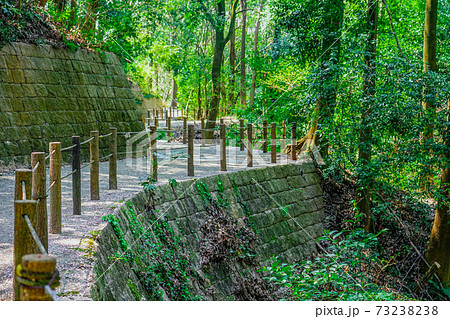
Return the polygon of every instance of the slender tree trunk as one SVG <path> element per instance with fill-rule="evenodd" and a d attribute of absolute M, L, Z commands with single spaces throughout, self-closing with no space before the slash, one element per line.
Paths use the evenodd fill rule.
<path fill-rule="evenodd" d="M 199 79 L 198 88 L 197 98 L 198 108 L 196 119 L 199 120 L 201 119 L 202 115 L 202 92 L 201 79 Z"/>
<path fill-rule="evenodd" d="M 426 259 L 431 263 L 435 261 L 439 263 L 441 267 L 438 271 L 438 275 L 443 283 L 445 288 L 450 289 L 450 260 L 449 256 L 450 248 L 450 213 L 449 209 L 450 195 L 450 135 L 449 124 L 447 125 L 443 135 L 443 141 L 445 145 L 445 164 L 441 172 L 440 196 L 439 198 L 434 221 L 426 254 Z M 423 59 L 424 67 L 424 72 L 437 71 L 436 50 L 436 45 L 437 41 L 436 36 L 438 5 L 438 0 L 427 0 L 426 5 L 425 25 Z M 424 99 L 423 106 L 424 110 L 431 119 L 424 132 L 424 140 L 432 140 L 434 128 L 433 121 L 435 116 L 436 106 L 433 96 L 430 100 L 426 100 L 425 96 L 429 96 L 430 88 L 426 86 L 424 89 Z M 450 113 L 447 117 L 447 124 L 450 123 Z M 446 111 L 449 112 L 450 102 Z"/>
<path fill-rule="evenodd" d="M 436 57 L 436 39 L 437 17 L 438 0 L 427 0 L 426 3 L 423 54 L 423 73 L 434 72 L 438 71 Z M 435 95 L 432 93 L 429 85 L 425 84 L 423 91 L 423 96 L 422 105 L 424 113 L 424 118 L 426 121 L 424 131 L 422 137 L 422 143 L 426 148 L 426 153 L 430 153 L 430 149 L 426 146 L 433 144 L 434 122 L 436 114 Z M 423 191 L 432 183 L 432 177 L 430 173 L 431 169 L 430 165 L 427 165 L 425 172 L 420 178 L 420 186 Z"/>
<path fill-rule="evenodd" d="M 450 129 L 450 119 L 448 115 L 447 120 L 447 126 L 443 138 L 446 147 L 445 156 L 445 165 L 441 172 L 440 196 L 437 207 L 429 242 L 426 257 L 430 264 L 435 261 L 439 263 L 441 267 L 438 271 L 438 275 L 442 282 L 445 288 L 450 289 L 450 216 L 449 204 L 450 202 Z"/>
<path fill-rule="evenodd" d="M 226 37 L 224 33 L 225 23 L 225 0 L 219 0 L 217 3 L 217 14 L 218 18 L 215 27 L 215 39 L 214 54 L 212 66 L 212 86 L 213 88 L 211 100 L 207 118 L 206 127 L 207 130 L 205 135 L 207 140 L 212 140 L 213 133 L 212 129 L 215 126 L 220 104 L 221 84 L 220 79 L 223 56 L 225 46 L 230 39 L 232 30 L 235 28 L 236 11 L 238 3 L 238 0 L 234 0 L 230 14 L 231 18 L 230 27 Z"/>
<path fill-rule="evenodd" d="M 247 0 L 240 0 L 242 13 L 242 23 L 241 41 L 240 64 L 240 99 L 241 105 L 247 105 L 246 92 L 246 65 L 245 61 L 246 55 L 246 36 L 247 26 L 246 22 L 247 12 Z"/>
<path fill-rule="evenodd" d="M 426 7 L 425 21 L 424 36 L 423 59 L 423 70 L 425 73 L 429 71 L 437 71 L 436 52 L 436 39 L 437 17 L 438 0 L 426 0 Z M 429 94 L 430 88 L 425 85 L 423 95 L 424 97 L 422 105 L 427 117 L 431 120 L 426 127 L 424 133 L 424 140 L 433 140 L 433 134 L 434 126 L 432 124 L 436 109 L 434 101 L 434 97 L 426 99 L 426 97 L 431 95 Z"/>
<path fill-rule="evenodd" d="M 360 170 L 357 205 L 361 214 L 365 214 L 365 230 L 369 232 L 373 232 L 373 223 L 370 212 L 371 190 L 370 191 L 372 177 L 370 176 L 363 179 L 361 175 L 370 175 L 367 171 L 371 162 L 372 154 L 372 138 L 371 115 L 374 104 L 376 79 L 376 70 L 375 66 L 377 42 L 378 7 L 378 0 L 368 0 L 367 25 L 368 35 L 366 44 L 364 77 L 363 80 L 364 109 L 362 114 L 361 127 L 359 134 L 359 158 Z"/>
<path fill-rule="evenodd" d="M 255 64 L 258 63 L 259 52 L 258 47 L 258 42 L 260 23 L 261 15 L 263 8 L 263 3 L 260 7 L 258 17 L 256 24 L 254 38 L 254 47 L 253 45 L 254 50 L 255 60 Z M 257 73 L 256 70 L 256 64 L 253 68 L 252 73 L 252 80 L 250 94 L 250 98 L 249 102 L 251 106 L 254 103 L 256 86 Z"/>
<path fill-rule="evenodd" d="M 175 75 L 173 76 L 172 85 L 172 96 L 170 108 L 171 108 L 173 114 L 174 111 L 177 107 L 177 100 L 178 86 L 176 80 Z"/>
<path fill-rule="evenodd" d="M 230 80 L 229 87 L 230 85 L 229 94 L 229 99 L 232 107 L 234 104 L 235 99 L 234 97 L 236 82 L 235 74 L 236 68 L 236 56 L 235 29 L 233 29 L 230 37 L 229 50 L 229 56 L 230 76 Z"/>

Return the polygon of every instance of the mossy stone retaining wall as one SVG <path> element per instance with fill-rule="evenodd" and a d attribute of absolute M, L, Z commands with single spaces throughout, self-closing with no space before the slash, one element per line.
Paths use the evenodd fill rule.
<path fill-rule="evenodd" d="M 316 251 L 315 240 L 323 233 L 323 200 L 319 176 L 314 165 L 310 160 L 293 164 L 255 169 L 208 177 L 193 181 L 186 181 L 158 186 L 150 193 L 142 192 L 117 209 L 99 237 L 94 270 L 94 282 L 91 293 L 94 300 L 143 300 L 160 299 L 164 300 L 189 299 L 217 300 L 250 299 L 271 299 L 273 291 L 261 280 L 262 273 L 256 271 L 268 263 L 267 259 L 275 255 L 288 262 L 309 258 Z M 208 208 L 208 204 L 199 189 L 198 185 L 204 185 L 216 203 L 220 203 L 228 217 L 228 221 Z M 205 260 L 214 258 L 210 255 L 224 247 L 230 255 L 222 260 L 206 263 Z M 235 249 L 230 234 L 249 237 L 250 232 L 254 232 L 255 240 L 240 239 L 241 247 Z M 180 287 L 183 283 L 189 288 L 182 288 L 191 293 L 180 294 L 173 286 Z M 166 263 L 160 255 L 167 254 L 168 246 L 171 256 Z M 216 229 L 218 234 L 206 234 L 204 229 Z M 158 238 L 162 228 L 166 228 L 164 236 Z M 213 244 L 206 241 L 213 237 L 217 239 Z M 183 266 L 173 268 L 175 262 Z M 184 273 L 181 280 L 177 272 Z M 148 213 L 151 205 L 154 214 Z"/>
<path fill-rule="evenodd" d="M 83 140 L 88 138 L 91 130 L 99 130 L 101 135 L 108 133 L 110 127 L 115 127 L 121 132 L 142 130 L 141 112 L 136 105 L 131 87 L 118 57 L 111 53 L 98 53 L 86 50 L 71 51 L 67 49 L 56 49 L 46 45 L 38 46 L 20 43 L 15 43 L 2 47 L 0 53 L 0 168 L 6 166 L 19 166 L 29 163 L 30 153 L 34 151 L 48 151 L 48 142 L 61 141 L 62 147 L 69 146 L 73 135 L 80 135 Z M 101 142 L 101 156 L 107 155 L 107 143 Z M 86 158 L 89 152 L 84 152 Z M 118 143 L 124 147 L 125 143 Z M 84 145 L 87 151 L 88 145 Z"/>

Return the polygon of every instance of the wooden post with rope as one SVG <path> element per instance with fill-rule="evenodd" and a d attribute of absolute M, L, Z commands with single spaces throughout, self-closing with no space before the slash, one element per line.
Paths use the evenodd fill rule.
<path fill-rule="evenodd" d="M 150 129 L 150 172 L 151 180 L 156 182 L 158 179 L 158 169 L 157 148 L 157 127 L 155 126 L 151 126 Z"/>
<path fill-rule="evenodd" d="M 244 123 L 244 119 L 240 119 L 239 121 L 240 129 L 240 151 L 244 151 L 245 147 L 245 141 L 244 143 L 245 134 L 244 132 L 245 128 Z"/>
<path fill-rule="evenodd" d="M 253 125 L 249 123 L 247 125 L 247 167 L 253 167 L 253 144 L 252 146 L 253 140 Z"/>
<path fill-rule="evenodd" d="M 296 123 L 293 123 L 291 127 L 291 159 L 294 161 L 298 160 L 297 159 L 297 147 L 296 128 Z"/>
<path fill-rule="evenodd" d="M 99 189 L 99 131 L 90 131 L 90 138 L 93 138 L 90 142 L 90 186 L 91 200 L 100 200 Z"/>
<path fill-rule="evenodd" d="M 75 171 L 72 176 L 72 193 L 73 211 L 73 215 L 81 215 L 81 153 L 80 136 L 72 136 L 72 145 L 75 145 L 72 149 L 72 171 Z"/>
<path fill-rule="evenodd" d="M 34 200 L 20 199 L 22 200 L 15 200 L 14 205 L 14 252 L 13 256 L 14 262 L 14 266 L 13 270 L 14 274 L 14 300 L 20 300 L 20 294 L 19 283 L 15 274 L 17 267 L 21 262 L 24 255 L 37 253 L 38 251 L 37 245 L 34 240 L 28 228 L 24 215 L 28 216 L 33 226 L 36 227 L 37 209 L 37 202 Z M 31 170 L 30 170 L 29 176 L 31 180 Z"/>
<path fill-rule="evenodd" d="M 287 121 L 283 120 L 282 125 L 282 150 L 285 150 L 286 146 L 286 122 Z"/>
<path fill-rule="evenodd" d="M 271 163 L 275 163 L 277 162 L 276 157 L 276 123 L 271 123 Z"/>
<path fill-rule="evenodd" d="M 59 276 L 57 272 L 55 274 L 56 266 L 56 258 L 52 256 L 39 254 L 29 254 L 22 257 L 20 266 L 17 269 L 17 274 L 18 278 L 21 282 L 19 286 L 20 296 L 20 301 L 53 301 L 52 297 L 47 292 L 44 285 L 49 285 L 49 287 L 54 288 L 59 285 Z"/>
<path fill-rule="evenodd" d="M 263 123 L 263 143 L 262 147 L 263 149 L 263 153 L 267 153 L 268 149 L 267 145 L 268 129 L 268 124 L 267 120 L 264 120 Z"/>
<path fill-rule="evenodd" d="M 206 134 L 205 129 L 205 118 L 201 118 L 201 145 L 204 146 L 205 146 L 206 143 L 205 138 Z"/>
<path fill-rule="evenodd" d="M 109 154 L 110 152 L 109 161 L 109 189 L 112 190 L 117 190 L 117 129 L 112 127 L 111 129 L 110 127 L 109 147 Z"/>
<path fill-rule="evenodd" d="M 226 125 L 224 124 L 220 124 L 220 170 L 223 171 L 227 171 L 226 158 Z"/>
<path fill-rule="evenodd" d="M 34 152 L 31 154 L 32 176 L 32 199 L 37 201 L 37 210 L 36 231 L 39 238 L 45 249 L 48 250 L 48 224 L 47 207 L 46 180 L 45 152 Z"/>
<path fill-rule="evenodd" d="M 166 121 L 167 131 L 167 142 L 170 143 L 171 141 L 171 117 L 167 117 Z"/>
<path fill-rule="evenodd" d="M 186 144 L 187 142 L 187 118 L 185 117 L 183 117 L 183 130 L 182 134 L 183 138 L 183 144 Z"/>
<path fill-rule="evenodd" d="M 189 126 L 188 124 L 188 174 L 186 175 L 190 176 L 194 176 L 194 125 L 190 124 Z"/>
<path fill-rule="evenodd" d="M 61 234 L 61 207 L 62 203 L 61 194 L 61 146 L 60 142 L 51 142 L 49 146 L 50 161 L 49 170 L 49 178 L 50 188 L 49 192 L 50 210 L 49 232 L 53 234 Z"/>

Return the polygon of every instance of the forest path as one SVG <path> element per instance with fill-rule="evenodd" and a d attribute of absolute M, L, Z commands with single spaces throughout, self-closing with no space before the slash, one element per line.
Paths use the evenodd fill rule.
<path fill-rule="evenodd" d="M 71 177 L 62 181 L 62 234 L 49 234 L 49 253 L 56 256 L 61 277 L 61 286 L 56 290 L 61 300 L 90 300 L 90 291 L 91 273 L 93 265 L 92 258 L 88 258 L 89 249 L 83 252 L 78 249 L 82 239 L 92 237 L 91 232 L 103 228 L 102 217 L 111 213 L 119 203 L 131 197 L 142 189 L 141 183 L 147 175 L 146 161 L 139 159 L 124 159 L 118 161 L 118 190 L 108 190 L 108 162 L 100 162 L 100 200 L 96 201 L 90 200 L 89 174 L 89 166 L 82 171 L 82 216 L 76 216 L 72 215 L 72 192 Z M 187 152 L 187 145 L 177 142 L 158 141 L 158 154 L 165 154 L 158 167 L 158 184 L 167 183 L 169 179 L 184 180 L 220 174 L 220 155 L 219 145 L 213 145 L 201 146 L 199 140 L 195 140 L 194 149 L 194 157 L 195 177 L 187 177 L 187 158 L 180 152 Z M 12 278 L 14 222 L 13 200 L 14 182 L 14 172 L 0 174 L 0 201 L 1 205 L 0 216 L 0 300 L 12 300 Z M 228 172 L 243 170 L 247 169 L 246 151 L 240 151 L 238 147 L 227 147 L 227 158 Z M 272 165 L 279 165 L 288 161 L 285 155 L 277 154 L 277 164 L 270 164 L 270 153 L 263 154 L 261 151 L 254 149 L 254 168 Z M 71 166 L 67 165 L 62 167 L 62 176 L 71 172 Z M 180 157 L 172 158 L 173 154 Z"/>

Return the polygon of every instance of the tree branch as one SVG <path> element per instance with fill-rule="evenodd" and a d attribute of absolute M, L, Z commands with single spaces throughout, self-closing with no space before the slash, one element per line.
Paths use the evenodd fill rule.
<path fill-rule="evenodd" d="M 229 42 L 232 33 L 235 28 L 235 25 L 237 13 L 237 7 L 239 2 L 238 1 L 240 0 L 234 0 L 231 11 L 230 20 L 231 18 L 229 30 L 227 35 L 225 38 L 225 44 Z"/>
<path fill-rule="evenodd" d="M 410 64 L 410 62 L 408 59 L 404 54 L 400 46 L 396 31 L 395 32 L 395 27 L 394 27 L 392 18 L 391 13 L 387 4 L 387 2 L 386 0 L 382 0 L 385 7 L 387 11 L 389 17 L 392 30 L 397 44 L 398 49 L 400 53 L 406 61 Z"/>

